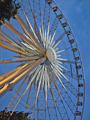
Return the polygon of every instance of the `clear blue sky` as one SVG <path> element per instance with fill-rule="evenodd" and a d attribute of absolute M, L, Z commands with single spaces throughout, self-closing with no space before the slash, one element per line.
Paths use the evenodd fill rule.
<path fill-rule="evenodd" d="M 69 23 L 71 27 L 77 41 L 80 52 L 82 59 L 84 69 L 85 77 L 85 107 L 84 111 L 83 120 L 90 120 L 90 94 L 89 96 L 90 92 L 90 52 L 89 54 L 90 48 L 90 22 L 89 24 L 90 20 L 90 0 L 55 0 L 58 5 L 61 9 Z M 9 94 L 6 94 L 0 101 L 0 109 L 4 109 L 5 106 L 9 104 L 6 104 L 10 101 L 6 100 Z"/>
<path fill-rule="evenodd" d="M 65 16 L 69 23 L 71 27 L 77 41 L 80 52 L 82 59 L 84 69 L 85 77 L 85 106 L 83 120 L 90 120 L 90 0 L 56 0 L 56 1 L 60 7 Z"/>

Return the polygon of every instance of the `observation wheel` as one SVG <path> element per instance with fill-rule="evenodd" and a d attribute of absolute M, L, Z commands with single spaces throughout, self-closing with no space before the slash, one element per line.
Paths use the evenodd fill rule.
<path fill-rule="evenodd" d="M 11 19 L 10 22 L 6 21 L 4 22 L 2 27 L 0 31 L 0 49 L 1 53 L 0 62 L 0 67 L 5 74 L 0 77 L 0 98 L 8 92 L 10 92 L 12 99 L 10 103 L 6 109 L 12 111 L 11 116 L 18 107 L 18 105 L 22 105 L 21 109 L 26 112 L 30 112 L 30 119 L 33 120 L 35 117 L 35 120 L 81 120 L 83 116 L 85 96 L 85 83 L 83 67 L 81 58 L 77 43 L 72 31 L 65 17 L 60 9 L 54 0 L 18 0 L 22 5 L 18 12 L 15 16 L 16 19 Z"/>

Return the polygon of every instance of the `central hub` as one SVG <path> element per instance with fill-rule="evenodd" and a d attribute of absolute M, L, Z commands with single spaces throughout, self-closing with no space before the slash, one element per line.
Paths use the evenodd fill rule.
<path fill-rule="evenodd" d="M 56 59 L 57 58 L 55 50 L 53 48 L 49 47 L 48 49 L 47 47 L 46 54 L 46 55 L 48 59 L 52 64 Z"/>

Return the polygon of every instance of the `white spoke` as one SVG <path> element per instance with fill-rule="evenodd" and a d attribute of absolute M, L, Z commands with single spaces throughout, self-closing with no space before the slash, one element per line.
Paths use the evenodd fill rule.
<path fill-rule="evenodd" d="M 45 73 L 43 74 L 42 83 L 42 90 L 44 87 L 45 77 Z"/>
<path fill-rule="evenodd" d="M 42 67 L 41 74 L 38 86 L 37 91 L 37 93 L 35 98 L 35 102 L 34 105 L 36 102 L 38 97 L 39 91 L 41 84 L 43 73 L 44 67 Z"/>
<path fill-rule="evenodd" d="M 47 47 L 48 46 L 49 46 L 51 38 L 51 34 L 48 39 Z"/>
<path fill-rule="evenodd" d="M 34 31 L 26 15 L 24 11 L 24 15 L 27 21 L 28 25 L 31 29 L 33 33 L 36 38 L 37 39 L 38 39 L 37 36 Z"/>
<path fill-rule="evenodd" d="M 59 57 L 61 57 L 61 55 L 57 55 L 57 59 Z"/>
<path fill-rule="evenodd" d="M 31 57 L 28 57 L 16 59 L 8 60 L 0 60 L 0 64 L 6 63 L 10 63 L 21 62 L 29 61 L 39 59 L 41 57 L 35 56 Z"/>
<path fill-rule="evenodd" d="M 41 84 L 42 75 L 41 75 L 38 86 L 36 95 L 35 100 L 33 107 L 31 118 L 32 119 L 33 114 L 36 102 L 38 97 L 39 91 Z"/>
<path fill-rule="evenodd" d="M 70 71 L 64 67 L 56 62 L 54 63 L 67 71 Z"/>
<path fill-rule="evenodd" d="M 49 38 L 49 24 L 48 22 L 48 27 L 47 34 L 46 45 L 46 49 L 48 45 L 49 40 L 48 42 Z"/>
<path fill-rule="evenodd" d="M 39 29 L 42 42 L 44 42 L 43 39 L 43 34 L 41 33 L 43 33 L 40 27 Z"/>
<path fill-rule="evenodd" d="M 56 48 L 55 51 L 56 51 L 60 48 Z"/>
<path fill-rule="evenodd" d="M 36 72 L 37 73 L 37 77 L 35 83 L 35 85 L 38 81 L 40 77 L 41 69 L 42 65 L 41 67 L 40 65 Z"/>
<path fill-rule="evenodd" d="M 25 55 L 25 53 L 24 52 L 12 47 L 6 44 L 0 42 L 0 47 L 4 48 L 11 51 L 16 53 L 19 54 Z"/>
<path fill-rule="evenodd" d="M 55 35 L 56 31 L 55 31 L 50 42 L 49 48 L 51 46 Z"/>
<path fill-rule="evenodd" d="M 41 67 L 40 68 L 40 64 L 37 68 L 36 70 L 35 68 L 35 73 L 29 83 L 29 87 L 31 85 L 39 71 Z M 33 73 L 28 74 L 31 75 Z"/>
<path fill-rule="evenodd" d="M 16 72 L 19 68 L 17 68 L 1 76 L 0 77 L 0 81 L 2 81 L 7 77 Z"/>
<path fill-rule="evenodd" d="M 58 77 L 58 73 L 57 75 L 58 71 L 57 73 L 51 64 L 51 67 L 56 75 L 61 84 L 65 90 L 66 90 L 66 89 L 60 78 L 59 79 L 60 73 Z"/>
<path fill-rule="evenodd" d="M 68 81 L 69 81 L 63 74 L 60 70 L 64 71 L 61 69 L 61 68 L 53 64 L 52 64 L 59 73 Z"/>
<path fill-rule="evenodd" d="M 52 65 L 56 68 L 61 70 L 59 71 L 63 71 L 64 70 L 57 65 L 52 63 Z"/>
<path fill-rule="evenodd" d="M 4 34 L 4 38 L 6 36 L 8 39 L 9 37 L 9 40 L 13 41 L 15 43 L 19 46 L 22 46 L 18 43 L 8 35 L 4 32 L 1 30 L 2 31 L 0 32 Z M 1 35 L 2 35 L 1 33 L 0 36 Z"/>
<path fill-rule="evenodd" d="M 55 49 L 56 46 L 57 48 L 57 46 L 60 42 L 61 40 L 56 44 L 55 45 L 53 48 Z M 54 41 L 53 45 L 55 43 Z"/>
<path fill-rule="evenodd" d="M 23 45 L 32 50 L 36 50 L 36 49 L 29 45 L 23 42 L 21 42 Z"/>
<path fill-rule="evenodd" d="M 46 47 L 46 41 L 47 37 L 46 36 L 46 29 L 45 32 L 44 38 L 45 42 L 45 49 Z"/>
<path fill-rule="evenodd" d="M 69 61 L 67 59 L 59 58 L 57 58 L 57 60 L 65 61 Z"/>
<path fill-rule="evenodd" d="M 33 34 L 28 28 L 25 24 L 23 20 L 22 20 L 18 14 L 16 14 L 15 17 L 20 24 L 26 31 L 27 33 L 34 42 L 39 48 L 41 50 L 44 52 L 42 45 L 40 44 Z"/>
<path fill-rule="evenodd" d="M 39 51 L 41 53 L 45 54 L 43 50 L 41 50 L 42 49 L 41 47 L 38 47 L 29 40 L 24 35 L 18 31 L 13 27 L 9 24 L 6 22 L 3 23 L 7 27 L 16 34 L 23 40 L 35 48 L 34 48 L 37 49 L 37 51 Z M 36 42 L 34 42 L 37 43 L 39 45 L 39 43 Z M 35 37 L 32 35 L 32 37 Z M 36 39 L 35 40 L 36 41 Z M 34 38 L 33 38 L 34 39 Z"/>
<path fill-rule="evenodd" d="M 50 90 L 53 98 L 54 104 L 55 105 L 56 104 L 54 94 L 52 84 L 51 85 L 51 90 Z"/>
<path fill-rule="evenodd" d="M 57 60 L 54 61 L 57 63 L 63 64 L 61 61 Z"/>
<path fill-rule="evenodd" d="M 47 71 L 45 66 L 45 104 L 47 107 Z"/>

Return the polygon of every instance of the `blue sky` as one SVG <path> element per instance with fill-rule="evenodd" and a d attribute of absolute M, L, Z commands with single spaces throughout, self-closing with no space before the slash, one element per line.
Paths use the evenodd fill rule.
<path fill-rule="evenodd" d="M 74 34 L 77 41 L 81 56 L 83 64 L 85 77 L 85 107 L 84 111 L 83 120 L 89 120 L 90 118 L 90 22 L 89 24 L 90 20 L 90 0 L 56 0 L 56 1 L 64 14 L 69 23 Z"/>
<path fill-rule="evenodd" d="M 90 52 L 89 54 L 90 48 L 90 22 L 89 24 L 90 20 L 90 0 L 55 0 L 58 5 L 61 9 L 69 23 L 71 27 L 77 41 L 81 56 L 83 64 L 85 77 L 85 107 L 84 111 L 83 120 L 89 120 L 90 116 L 90 94 L 89 96 L 90 89 L 89 84 L 90 86 Z M 0 108 L 3 109 L 3 107 L 9 102 L 7 99 L 7 102 L 5 99 L 9 96 L 8 95 L 7 93 L 0 102 L 0 106 L 1 106 Z M 4 102 L 2 101 L 4 100 L 6 101 Z"/>

